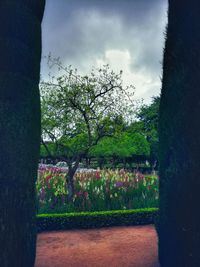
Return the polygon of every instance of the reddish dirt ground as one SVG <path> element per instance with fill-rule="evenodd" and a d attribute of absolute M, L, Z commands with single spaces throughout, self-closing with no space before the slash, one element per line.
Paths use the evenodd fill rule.
<path fill-rule="evenodd" d="M 38 234 L 37 249 L 37 254 L 35 267 L 113 267 L 159 267 L 157 256 L 157 235 L 154 226 L 149 225 L 147 226 L 140 226 L 118 227 L 106 228 L 87 230 L 72 230 L 62 231 L 46 232 Z"/>

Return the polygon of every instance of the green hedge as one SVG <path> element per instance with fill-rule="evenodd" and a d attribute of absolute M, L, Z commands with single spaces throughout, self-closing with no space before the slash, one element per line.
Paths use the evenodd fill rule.
<path fill-rule="evenodd" d="M 137 225 L 154 224 L 157 218 L 158 214 L 158 208 L 148 208 L 146 209 L 124 210 L 107 211 L 97 212 L 66 213 L 64 214 L 43 214 L 37 215 L 37 226 L 38 232 L 50 230 L 77 229 L 100 228 L 100 227 L 133 225 Z"/>

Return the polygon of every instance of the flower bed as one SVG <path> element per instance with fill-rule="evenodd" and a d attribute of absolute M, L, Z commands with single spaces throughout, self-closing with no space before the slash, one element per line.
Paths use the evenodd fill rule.
<path fill-rule="evenodd" d="M 52 167 L 48 168 L 45 167 L 38 170 L 38 177 L 36 185 L 38 209 L 38 213 L 73 212 L 87 211 L 120 210 L 144 208 L 158 207 L 158 177 L 151 175 L 143 175 L 139 173 L 133 173 L 122 170 L 100 170 L 89 172 L 77 172 L 74 178 L 75 190 L 75 194 L 73 199 L 73 203 L 68 203 L 67 198 L 67 191 L 65 175 L 59 168 Z"/>

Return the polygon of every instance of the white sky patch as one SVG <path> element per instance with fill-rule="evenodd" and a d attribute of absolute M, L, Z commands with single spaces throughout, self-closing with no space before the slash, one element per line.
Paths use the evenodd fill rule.
<path fill-rule="evenodd" d="M 97 58 L 96 63 L 97 67 L 101 67 L 102 65 L 109 64 L 111 67 L 115 72 L 120 72 L 118 71 L 122 70 L 126 73 L 128 73 L 130 68 L 131 61 L 131 57 L 129 51 L 127 50 L 117 50 L 112 49 L 114 50 L 109 50 L 105 51 L 105 53 L 104 58 L 98 59 Z"/>
<path fill-rule="evenodd" d="M 135 99 L 139 99 L 143 98 L 146 103 L 150 102 L 153 95 L 157 95 L 159 93 L 161 85 L 161 82 L 159 77 L 154 77 L 154 75 L 150 72 L 148 72 L 145 68 L 141 68 L 138 70 L 133 71 L 131 67 L 131 64 L 135 65 L 134 64 L 134 60 L 131 56 L 129 51 L 127 50 L 116 50 L 112 49 L 114 50 L 107 50 L 105 53 L 104 57 L 96 60 L 96 64 L 95 65 L 99 68 L 106 64 L 109 64 L 111 68 L 112 69 L 116 72 L 120 72 L 120 70 L 123 70 L 123 76 L 122 74 L 123 83 L 125 86 L 132 85 L 136 88 L 135 93 Z"/>

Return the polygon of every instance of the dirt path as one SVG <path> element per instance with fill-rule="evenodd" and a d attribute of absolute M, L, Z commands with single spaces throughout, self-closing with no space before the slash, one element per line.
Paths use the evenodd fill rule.
<path fill-rule="evenodd" d="M 35 267 L 159 267 L 157 259 L 157 238 L 155 230 L 153 226 L 149 225 L 147 226 L 115 227 L 89 230 L 74 230 L 50 232 L 42 233 L 38 235 L 37 252 L 36 264 Z"/>

